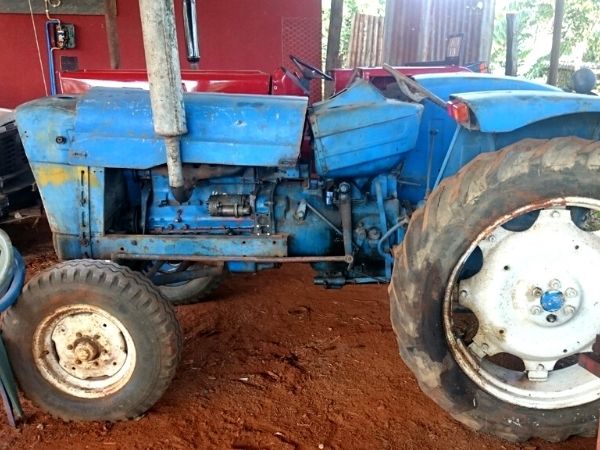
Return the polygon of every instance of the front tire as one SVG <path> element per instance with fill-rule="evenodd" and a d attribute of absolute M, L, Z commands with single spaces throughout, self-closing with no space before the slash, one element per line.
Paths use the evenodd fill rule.
<path fill-rule="evenodd" d="M 396 260 L 390 289 L 391 317 L 403 360 L 416 376 L 423 391 L 439 405 L 468 427 L 514 441 L 537 437 L 551 441 L 561 441 L 573 435 L 591 436 L 596 432 L 600 399 L 600 381 L 576 364 L 577 354 L 588 352 L 600 328 L 600 310 L 594 299 L 599 295 L 594 268 L 600 266 L 600 236 L 597 230 L 586 230 L 581 219 L 587 213 L 600 218 L 600 185 L 599 181 L 600 143 L 576 138 L 558 138 L 550 140 L 524 140 L 498 152 L 481 155 L 454 176 L 446 180 L 432 193 L 425 206 L 413 215 L 404 242 L 395 250 Z"/>
<path fill-rule="evenodd" d="M 160 295 L 148 280 L 140 274 L 110 262 L 86 260 L 75 260 L 59 264 L 39 274 L 28 283 L 17 303 L 7 313 L 3 322 L 3 336 L 19 384 L 25 395 L 47 412 L 64 420 L 115 421 L 138 417 L 151 407 L 163 394 L 173 377 L 179 360 L 182 343 L 182 335 L 172 307 Z"/>

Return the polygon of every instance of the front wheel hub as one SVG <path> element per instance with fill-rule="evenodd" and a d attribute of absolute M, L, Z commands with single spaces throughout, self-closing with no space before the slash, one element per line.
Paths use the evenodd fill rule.
<path fill-rule="evenodd" d="M 122 388 L 130 379 L 135 366 L 136 354 L 134 343 L 125 326 L 111 314 L 97 307 L 89 305 L 72 305 L 58 309 L 38 326 L 34 336 L 33 347 L 36 364 L 42 375 L 48 382 L 64 392 L 83 398 L 97 398 L 107 396 Z"/>

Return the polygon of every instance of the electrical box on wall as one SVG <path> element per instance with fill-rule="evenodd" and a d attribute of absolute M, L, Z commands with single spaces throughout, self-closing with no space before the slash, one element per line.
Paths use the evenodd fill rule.
<path fill-rule="evenodd" d="M 72 24 L 62 23 L 58 23 L 54 26 L 53 37 L 53 47 L 57 49 L 72 49 L 76 47 L 75 36 L 75 26 Z"/>

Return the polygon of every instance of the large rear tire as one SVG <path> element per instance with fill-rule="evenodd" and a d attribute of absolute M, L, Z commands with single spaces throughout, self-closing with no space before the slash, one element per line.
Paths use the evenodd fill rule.
<path fill-rule="evenodd" d="M 205 276 L 182 282 L 166 285 L 157 286 L 158 289 L 162 296 L 175 306 L 186 305 L 200 303 L 206 301 L 210 296 L 222 283 L 224 276 L 224 264 L 220 263 L 209 267 L 213 267 L 215 271 L 221 271 L 218 274 Z M 158 272 L 160 274 L 167 274 L 178 270 L 178 263 L 163 263 Z M 196 268 L 206 267 L 201 264 L 191 264 L 187 270 L 193 270 Z"/>
<path fill-rule="evenodd" d="M 599 285 L 596 289 L 597 269 L 600 265 L 600 236 L 597 226 L 590 231 L 582 217 L 600 218 L 600 143 L 576 138 L 558 138 L 550 140 L 524 140 L 497 152 L 481 155 L 454 176 L 446 180 L 432 193 L 425 206 L 413 215 L 403 242 L 395 251 L 395 267 L 390 287 L 391 317 L 403 360 L 414 373 L 424 393 L 466 426 L 514 441 L 521 441 L 536 437 L 551 441 L 561 441 L 573 435 L 591 436 L 596 433 L 600 403 L 600 380 L 576 364 L 577 355 L 589 351 L 600 328 Z"/>
<path fill-rule="evenodd" d="M 25 395 L 47 412 L 65 420 L 86 420 L 116 421 L 138 417 L 146 411 L 161 397 L 174 376 L 182 348 L 182 336 L 173 308 L 144 276 L 114 263 L 88 260 L 75 260 L 59 264 L 39 274 L 28 283 L 18 301 L 7 313 L 3 321 L 3 336 L 19 384 Z"/>

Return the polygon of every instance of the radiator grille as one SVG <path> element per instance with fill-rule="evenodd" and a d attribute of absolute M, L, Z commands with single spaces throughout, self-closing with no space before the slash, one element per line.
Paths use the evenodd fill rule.
<path fill-rule="evenodd" d="M 22 171 L 28 167 L 27 159 L 16 128 L 15 126 L 10 124 L 5 127 L 0 127 L 0 177 L 10 176 Z"/>

